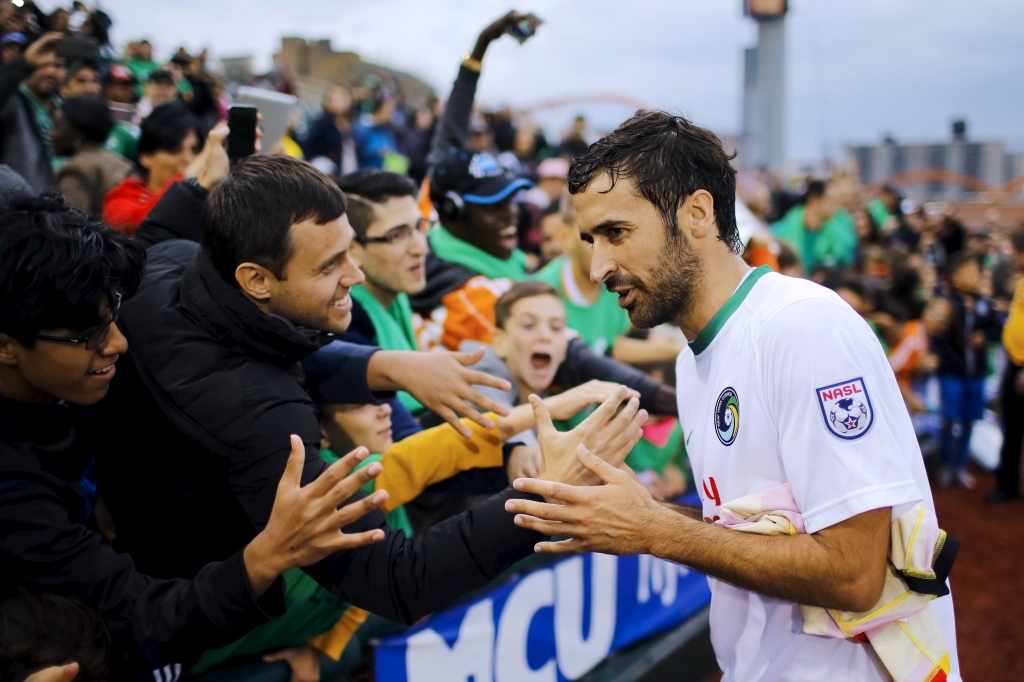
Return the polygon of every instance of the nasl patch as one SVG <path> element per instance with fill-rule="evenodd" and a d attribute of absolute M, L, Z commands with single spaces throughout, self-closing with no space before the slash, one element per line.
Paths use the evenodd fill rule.
<path fill-rule="evenodd" d="M 827 428 L 836 436 L 845 440 L 853 440 L 861 437 L 867 433 L 873 423 L 873 409 L 863 378 L 857 378 L 821 388 L 815 390 Z"/>

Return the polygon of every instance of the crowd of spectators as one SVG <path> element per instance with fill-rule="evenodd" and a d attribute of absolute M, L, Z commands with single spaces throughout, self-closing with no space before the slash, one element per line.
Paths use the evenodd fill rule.
<path fill-rule="evenodd" d="M 551 471 L 568 432 L 611 461 L 618 456 L 657 499 L 674 500 L 693 486 L 675 403 L 674 361 L 686 341 L 677 329 L 636 330 L 614 295 L 590 279 L 590 247 L 579 239 L 565 177 L 593 137 L 581 115 L 557 143 L 523 112 L 482 110 L 474 99 L 487 47 L 503 35 L 535 32 L 539 19 L 512 12 L 485 28 L 460 68 L 449 98 L 410 108 L 393 82 L 376 77 L 329 87 L 319 112 L 298 113 L 282 140 L 262 140 L 265 151 L 229 169 L 226 152 L 228 89 L 203 52 L 157 60 L 148 39 L 113 49 L 110 15 L 79 3 L 46 15 L 30 0 L 0 0 L 0 636 L 0 678 L 16 680 L 176 679 L 228 671 L 239 680 L 274 669 L 300 681 L 366 676 L 370 642 L 492 580 L 533 546 L 535 534 L 514 527 L 502 508 L 510 480 Z M 949 206 L 905 200 L 895 188 L 861 188 L 852 175 L 810 178 L 782 190 L 747 172 L 739 194 L 764 226 L 746 237 L 745 260 L 832 287 L 870 325 L 889 358 L 939 485 L 977 485 L 968 465 L 977 421 L 1006 424 L 993 504 L 1017 498 L 1024 422 L 1024 232 L 967 231 Z M 296 81 L 277 60 L 258 85 L 293 93 Z M 619 431 L 599 428 L 623 401 Z M 545 427 L 543 408 L 564 436 Z"/>

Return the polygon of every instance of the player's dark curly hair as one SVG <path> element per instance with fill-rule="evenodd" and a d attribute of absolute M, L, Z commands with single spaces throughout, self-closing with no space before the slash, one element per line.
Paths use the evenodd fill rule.
<path fill-rule="evenodd" d="M 86 330 L 101 323 L 100 307 L 104 299 L 112 304 L 115 293 L 127 298 L 135 292 L 141 280 L 145 258 L 144 249 L 129 237 L 112 229 L 71 207 L 57 191 L 47 191 L 37 195 L 23 189 L 0 192 L 0 331 L 13 337 L 24 346 L 32 348 L 39 330 L 54 329 Z"/>
<path fill-rule="evenodd" d="M 100 616 L 94 611 L 75 599 L 48 593 L 34 594 L 24 590 L 18 590 L 0 605 L 0 680 L 22 681 L 32 673 L 45 668 L 76 662 L 80 665 L 76 682 L 102 682 L 111 676 L 112 668 L 110 636 Z"/>
<path fill-rule="evenodd" d="M 735 218 L 735 172 L 720 140 L 710 130 L 696 125 L 681 116 L 675 116 L 662 111 L 641 110 L 610 134 L 591 145 L 587 153 L 575 160 L 569 171 L 568 186 L 571 194 L 582 193 L 599 174 L 607 173 L 613 184 L 621 177 L 632 181 L 640 194 L 658 209 L 668 230 L 673 237 L 678 236 L 677 211 L 691 194 L 702 188 L 712 196 L 719 238 L 737 254 L 742 248 Z"/>

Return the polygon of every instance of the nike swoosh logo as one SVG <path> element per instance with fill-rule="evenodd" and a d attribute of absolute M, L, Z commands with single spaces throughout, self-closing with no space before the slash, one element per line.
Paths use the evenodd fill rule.
<path fill-rule="evenodd" d="M 685 445 L 688 446 L 693 433 L 693 430 L 691 430 L 685 441 Z"/>

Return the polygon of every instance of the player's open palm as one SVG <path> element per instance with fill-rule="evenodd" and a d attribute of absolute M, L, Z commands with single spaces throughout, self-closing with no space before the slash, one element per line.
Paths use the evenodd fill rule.
<path fill-rule="evenodd" d="M 587 419 L 569 432 L 560 432 L 555 429 L 548 410 L 539 396 L 531 395 L 530 400 L 536 420 L 542 456 L 542 467 L 538 479 L 574 485 L 597 485 L 601 480 L 580 464 L 576 456 L 576 448 L 582 444 L 590 451 L 614 467 L 618 467 L 643 435 L 641 429 L 647 418 L 647 411 L 639 409 L 639 400 L 631 397 L 616 416 L 616 412 L 628 394 L 628 389 L 622 386 L 613 392 Z"/>
<path fill-rule="evenodd" d="M 300 482 L 305 458 L 305 448 L 300 438 L 294 434 L 291 438 L 291 453 L 277 490 L 274 504 L 268 524 L 252 544 L 260 541 L 277 557 L 283 570 L 311 565 L 339 550 L 351 549 L 382 540 L 385 534 L 379 529 L 356 533 L 342 533 L 341 528 L 355 521 L 387 500 L 387 492 L 381 491 L 338 509 L 340 505 L 381 472 L 381 464 L 374 463 L 356 472 L 350 473 L 368 454 L 365 448 L 357 448 L 330 466 L 315 480 L 302 487 Z"/>

